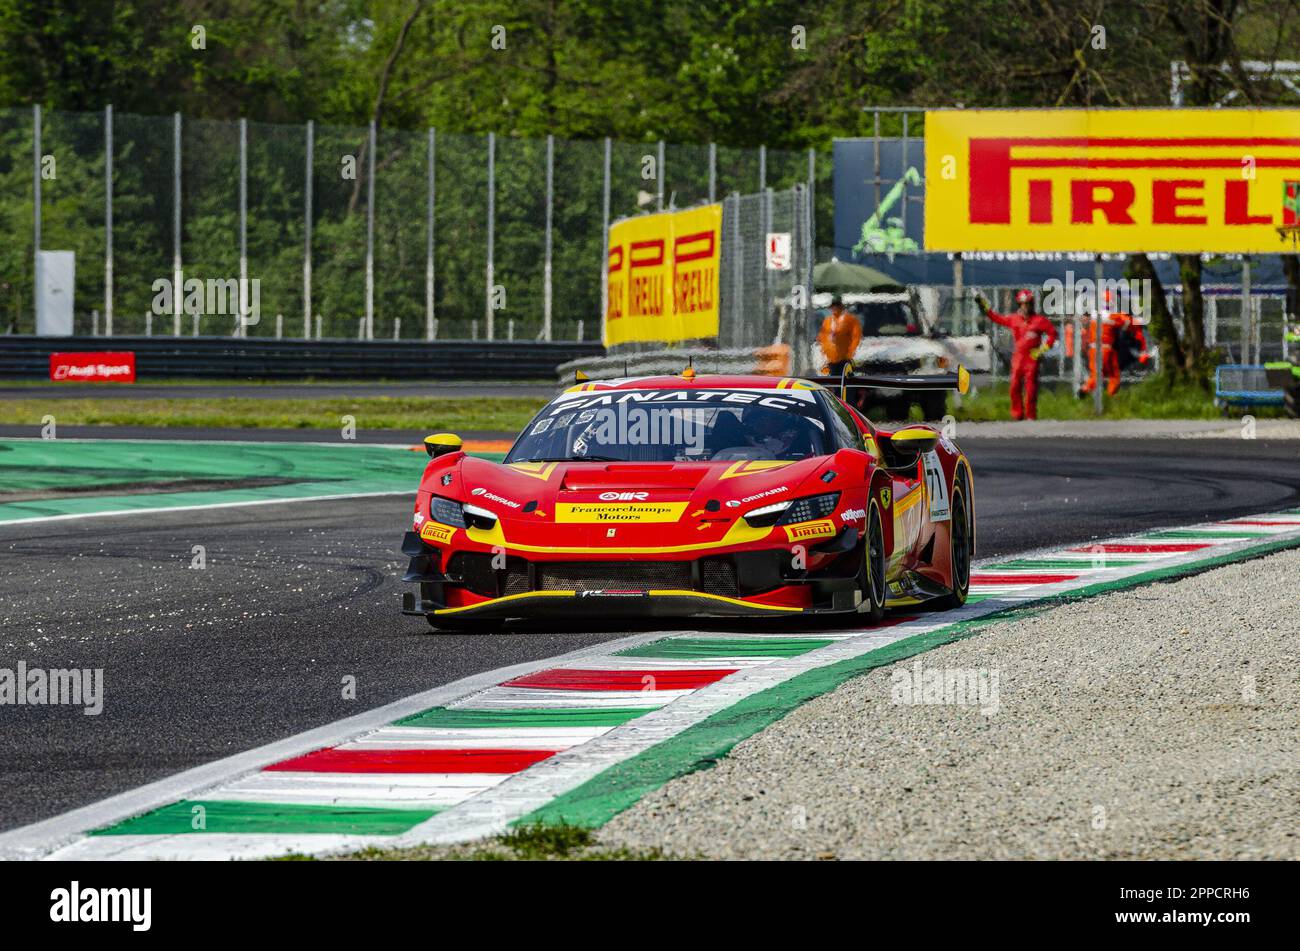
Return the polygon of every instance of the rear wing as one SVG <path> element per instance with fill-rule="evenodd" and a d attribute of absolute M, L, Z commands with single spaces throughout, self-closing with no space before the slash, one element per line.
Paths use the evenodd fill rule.
<path fill-rule="evenodd" d="M 968 392 L 970 377 L 968 370 L 960 366 L 953 372 L 923 375 L 853 374 L 851 364 L 846 364 L 840 376 L 828 376 L 808 377 L 809 381 L 839 388 L 841 400 L 846 398 L 848 388 L 875 388 L 909 390 L 952 390 L 964 394 Z"/>

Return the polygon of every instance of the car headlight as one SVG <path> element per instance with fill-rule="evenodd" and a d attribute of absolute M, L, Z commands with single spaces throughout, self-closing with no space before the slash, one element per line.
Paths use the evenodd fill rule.
<path fill-rule="evenodd" d="M 432 519 L 443 524 L 463 528 L 467 526 L 463 514 L 461 503 L 436 495 L 431 497 L 429 509 L 429 514 Z"/>
<path fill-rule="evenodd" d="M 744 517 L 747 523 L 753 527 L 768 527 L 803 522 L 827 517 L 836 509 L 840 496 L 839 492 L 829 493 L 773 503 L 748 512 Z"/>
<path fill-rule="evenodd" d="M 435 495 L 431 497 L 429 509 L 430 518 L 443 524 L 461 528 L 471 528 L 490 529 L 494 527 L 498 519 L 495 513 L 471 504 L 459 502 Z"/>
<path fill-rule="evenodd" d="M 770 527 L 775 525 L 785 510 L 792 504 L 792 500 L 785 500 L 755 509 L 745 514 L 744 519 L 752 527 Z"/>

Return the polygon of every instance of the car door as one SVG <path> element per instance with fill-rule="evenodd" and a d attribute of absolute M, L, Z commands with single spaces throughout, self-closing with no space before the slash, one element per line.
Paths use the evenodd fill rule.
<path fill-rule="evenodd" d="M 892 481 L 893 493 L 894 556 L 890 564 L 907 565 L 926 533 L 927 519 L 926 493 L 924 483 L 925 473 L 922 459 L 918 458 L 914 465 L 888 469 Z"/>
<path fill-rule="evenodd" d="M 889 565 L 891 578 L 900 567 L 909 566 L 918 547 L 928 535 L 928 524 L 925 482 L 926 474 L 922 457 L 913 465 L 902 467 L 890 467 L 880 445 L 881 439 L 870 422 L 853 408 L 846 408 L 861 432 L 864 449 L 876 459 L 890 476 L 891 486 L 893 529 L 893 545 Z"/>

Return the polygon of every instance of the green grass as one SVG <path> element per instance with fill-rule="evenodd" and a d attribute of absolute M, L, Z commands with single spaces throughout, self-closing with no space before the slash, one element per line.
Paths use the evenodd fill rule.
<path fill-rule="evenodd" d="M 1115 397 L 1104 395 L 1104 419 L 1223 419 L 1223 413 L 1214 406 L 1212 392 L 1188 385 L 1174 386 L 1158 376 L 1133 384 L 1126 383 Z M 981 387 L 978 393 L 964 397 L 958 409 L 950 397 L 950 410 L 958 420 L 971 421 L 1010 420 L 1009 383 L 1000 382 L 989 386 Z M 1092 395 L 1079 399 L 1068 384 L 1054 384 L 1040 388 L 1038 400 L 1039 419 L 1083 420 L 1096 418 Z M 1233 411 L 1237 418 L 1248 411 L 1258 419 L 1284 416 L 1279 407 L 1255 407 Z"/>
<path fill-rule="evenodd" d="M 292 398 L 140 399 L 114 395 L 103 398 L 67 399 L 46 402 L 30 399 L 0 399 L 0 418 L 13 425 L 41 425 L 44 415 L 53 415 L 60 426 L 87 425 L 312 429 L 338 430 L 344 415 L 354 416 L 358 430 L 476 431 L 481 430 L 519 432 L 546 401 L 542 399 L 517 397 L 458 399 L 383 396 L 317 399 Z"/>
<path fill-rule="evenodd" d="M 507 833 L 482 842 L 458 846 L 417 846 L 405 848 L 387 848 L 373 847 L 340 856 L 331 856 L 330 860 L 361 861 L 646 861 L 673 859 L 658 849 L 639 851 L 622 848 L 610 849 L 601 847 L 593 830 L 569 825 L 530 824 L 518 827 Z M 294 854 L 279 860 L 304 860 L 310 857 Z"/>

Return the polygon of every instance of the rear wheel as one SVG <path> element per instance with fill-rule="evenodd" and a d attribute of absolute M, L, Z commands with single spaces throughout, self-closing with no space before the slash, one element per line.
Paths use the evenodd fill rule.
<path fill-rule="evenodd" d="M 953 588 L 950 594 L 934 601 L 934 607 L 943 610 L 956 608 L 965 604 L 969 593 L 970 571 L 973 549 L 973 534 L 971 530 L 971 519 L 964 489 L 964 480 L 959 479 L 954 483 L 951 506 L 952 513 L 950 531 L 951 539 L 950 562 Z"/>
<path fill-rule="evenodd" d="M 859 610 L 874 622 L 883 619 L 887 594 L 886 581 L 886 556 L 882 521 L 879 507 L 874 500 L 870 503 L 864 547 L 864 556 L 860 579 L 863 600 Z"/>

